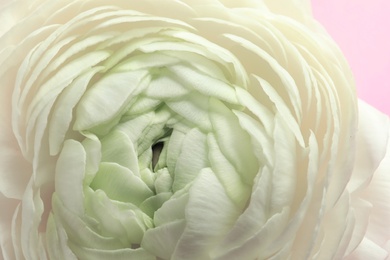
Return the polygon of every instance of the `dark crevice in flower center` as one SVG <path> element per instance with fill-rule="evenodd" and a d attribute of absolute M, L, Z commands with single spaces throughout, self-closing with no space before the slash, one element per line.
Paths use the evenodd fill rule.
<path fill-rule="evenodd" d="M 153 156 L 152 157 L 152 169 L 154 169 L 157 164 L 158 161 L 162 150 L 164 146 L 164 143 L 162 142 L 156 142 L 152 147 Z"/>
<path fill-rule="evenodd" d="M 132 243 L 131 245 L 131 249 L 136 249 L 140 248 L 140 244 L 136 244 Z"/>

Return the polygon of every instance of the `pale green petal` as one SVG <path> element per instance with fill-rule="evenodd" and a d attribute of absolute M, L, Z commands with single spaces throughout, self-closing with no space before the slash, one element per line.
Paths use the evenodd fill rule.
<path fill-rule="evenodd" d="M 141 179 L 128 169 L 115 163 L 106 162 L 102 162 L 97 173 L 90 186 L 94 190 L 100 189 L 104 191 L 110 199 L 126 202 L 132 203 L 138 206 L 146 199 L 153 195 L 153 193 L 148 187 Z"/>
<path fill-rule="evenodd" d="M 175 77 L 182 83 L 184 87 L 193 89 L 205 96 L 213 97 L 217 98 L 222 101 L 225 101 L 232 104 L 236 104 L 238 103 L 236 95 L 234 88 L 226 83 L 209 76 L 205 75 L 185 66 L 179 65 L 174 65 L 169 68 L 170 71 L 174 73 Z"/>
<path fill-rule="evenodd" d="M 140 95 L 137 97 L 133 97 L 135 98 L 131 101 L 133 102 L 128 109 L 128 111 L 123 115 L 126 116 L 131 116 L 138 115 L 138 116 L 135 120 L 139 117 L 142 117 L 147 114 L 157 109 L 161 104 L 161 100 L 151 98 L 143 96 L 144 95 Z"/>
<path fill-rule="evenodd" d="M 56 222 L 60 222 L 63 227 L 66 231 L 69 240 L 70 241 L 79 247 L 82 246 L 109 250 L 121 248 L 121 246 L 115 238 L 110 237 L 106 237 L 99 235 L 96 231 L 89 227 L 87 222 L 82 218 L 86 216 L 80 217 L 76 215 L 68 209 L 64 205 L 56 194 L 54 194 L 52 199 L 52 203 L 55 220 Z M 71 247 L 72 251 L 75 252 L 74 248 Z M 68 245 L 70 246 L 69 241 Z"/>
<path fill-rule="evenodd" d="M 163 53 L 171 57 L 175 57 L 176 59 L 180 59 L 182 64 L 187 66 L 192 69 L 212 78 L 217 79 L 225 83 L 238 81 L 237 85 L 238 84 L 242 84 L 242 82 L 235 78 L 236 75 L 231 75 L 229 72 L 229 64 L 221 63 L 217 63 L 209 58 L 206 53 L 201 54 L 196 52 L 184 51 L 183 52 L 177 51 L 164 51 Z M 186 60 L 181 60 L 185 55 Z"/>
<path fill-rule="evenodd" d="M 188 132 L 185 137 L 182 144 L 181 149 L 179 149 L 180 154 L 177 156 L 175 168 L 173 172 L 174 176 L 174 180 L 172 188 L 174 192 L 181 189 L 194 180 L 201 170 L 209 166 L 207 155 L 208 155 L 208 149 L 206 145 L 206 135 L 197 129 L 195 128 Z"/>
<path fill-rule="evenodd" d="M 155 63 L 157 62 L 151 63 L 146 64 L 138 59 L 137 58 L 133 61 L 125 61 L 122 63 L 118 63 L 128 56 L 139 50 L 144 51 L 142 46 L 148 45 L 155 42 L 160 42 L 166 40 L 158 35 L 152 35 L 149 37 L 145 37 L 135 38 L 128 42 L 122 47 L 113 53 L 110 57 L 105 64 L 107 69 L 114 67 L 114 72 L 125 72 L 132 71 L 143 70 L 147 71 L 153 64 L 165 66 L 161 62 Z M 134 31 L 135 36 L 140 32 Z M 143 34 L 146 32 L 141 29 L 141 33 Z M 164 58 L 163 60 L 165 63 L 166 61 Z M 171 60 L 168 62 L 172 62 Z"/>
<path fill-rule="evenodd" d="M 250 195 L 250 185 L 245 183 L 245 180 L 241 177 L 241 173 L 236 171 L 238 170 L 232 164 L 225 156 L 218 144 L 215 136 L 209 134 L 207 139 L 208 143 L 209 156 L 210 164 L 211 168 L 223 186 L 227 195 L 231 201 L 241 208 L 245 207 L 245 203 Z"/>
<path fill-rule="evenodd" d="M 253 154 L 252 144 L 249 135 L 241 128 L 235 115 L 227 106 L 220 101 L 214 99 L 210 99 L 209 115 L 215 137 L 221 152 L 232 165 L 234 166 L 243 182 L 247 184 L 252 184 L 254 176 L 258 171 L 258 164 L 256 158 Z"/>
<path fill-rule="evenodd" d="M 151 170 L 152 169 L 147 166 L 140 171 L 140 175 L 141 179 L 148 188 L 153 191 L 154 189 L 154 183 L 156 179 L 155 173 Z M 150 159 L 148 159 L 148 163 L 150 166 L 152 157 L 152 153 L 150 150 Z"/>
<path fill-rule="evenodd" d="M 189 94 L 189 90 L 187 89 L 173 78 L 170 74 L 172 74 L 168 71 L 165 71 L 160 69 L 158 72 L 152 71 L 154 78 L 149 85 L 145 92 L 145 93 L 149 98 L 153 98 L 161 101 L 161 100 L 182 98 L 185 95 Z"/>
<path fill-rule="evenodd" d="M 158 52 L 154 53 L 145 53 L 133 55 L 131 59 L 123 61 L 115 67 L 115 71 L 124 71 L 145 70 L 149 70 L 153 74 L 154 74 L 164 68 L 167 68 L 180 62 L 182 62 L 180 58 L 172 55 L 167 55 L 162 52 Z M 136 30 L 130 31 L 130 36 L 134 36 Z M 142 32 L 146 31 L 147 32 L 150 28 L 141 30 Z"/>
<path fill-rule="evenodd" d="M 152 218 L 153 218 L 155 212 L 167 201 L 171 198 L 172 194 L 172 192 L 162 192 L 148 198 L 139 206 L 141 210 L 143 210 L 146 214 Z"/>
<path fill-rule="evenodd" d="M 130 246 L 140 244 L 144 233 L 148 226 L 143 222 L 146 217 L 135 205 L 127 203 L 123 203 L 111 200 L 102 190 L 93 191 L 89 189 L 86 192 L 88 197 L 86 200 L 86 213 L 97 221 L 96 230 L 103 236 L 115 238 L 122 247 L 132 247 Z"/>
<path fill-rule="evenodd" d="M 181 236 L 185 228 L 186 224 L 185 219 L 178 219 L 163 225 L 147 230 L 145 233 L 141 246 L 150 252 L 163 259 L 171 259 L 172 255 Z"/>
<path fill-rule="evenodd" d="M 272 136 L 268 136 L 263 126 L 256 120 L 252 117 L 245 113 L 238 111 L 234 111 L 234 113 L 237 117 L 239 121 L 240 126 L 250 135 L 252 144 L 252 148 L 257 159 L 260 165 L 264 165 L 265 164 L 270 166 L 274 166 L 273 149 L 273 143 Z"/>
<path fill-rule="evenodd" d="M 151 160 L 143 161 L 142 157 L 144 152 L 149 152 L 148 156 L 152 157 L 152 151 L 151 149 L 152 145 L 168 136 L 171 130 L 167 125 L 167 121 L 171 118 L 172 115 L 169 110 L 164 108 L 156 110 L 149 122 L 147 127 L 143 130 L 141 134 L 135 142 L 138 146 L 137 151 L 139 155 L 139 163 L 141 168 L 148 167 Z"/>
<path fill-rule="evenodd" d="M 168 101 L 166 103 L 169 108 L 173 111 L 187 120 L 194 126 L 196 126 L 202 130 L 209 131 L 211 128 L 211 126 L 208 114 L 209 105 L 208 99 L 202 95 L 195 93 L 193 93 L 187 96 L 180 100 Z"/>
<path fill-rule="evenodd" d="M 84 185 L 89 185 L 94 177 L 99 168 L 101 160 L 102 155 L 101 152 L 101 143 L 99 139 L 95 135 L 91 134 L 84 134 L 87 138 L 83 140 L 82 144 L 85 150 L 86 154 L 86 163 L 85 170 Z"/>
<path fill-rule="evenodd" d="M 156 172 L 157 177 L 154 183 L 156 193 L 159 193 L 172 191 L 172 187 L 173 179 L 170 174 L 167 168 L 162 168 Z"/>
<path fill-rule="evenodd" d="M 155 111 L 150 111 L 152 112 L 145 113 L 138 116 L 118 125 L 117 128 L 119 130 L 126 134 L 130 139 L 133 144 L 137 143 L 138 141 L 144 133 L 146 128 L 149 127 L 155 116 Z"/>
<path fill-rule="evenodd" d="M 171 134 L 171 136 L 168 142 L 167 147 L 167 157 L 166 161 L 167 167 L 169 172 L 172 173 L 175 171 L 177 160 L 183 148 L 183 143 L 186 137 L 186 134 L 178 130 L 174 129 Z"/>
<path fill-rule="evenodd" d="M 180 193 L 178 192 L 172 196 L 170 200 L 166 201 L 155 213 L 154 218 L 154 222 L 156 226 L 161 226 L 174 221 L 177 220 L 184 219 L 185 217 L 185 209 L 188 202 L 188 194 L 189 193 L 185 192 L 179 195 L 176 195 Z"/>
<path fill-rule="evenodd" d="M 139 176 L 139 172 L 137 156 L 137 152 L 135 149 L 134 144 L 126 134 L 121 131 L 114 131 L 101 139 L 102 149 L 102 157 L 101 162 L 109 162 L 116 163 L 120 165 L 129 169 L 134 175 Z"/>

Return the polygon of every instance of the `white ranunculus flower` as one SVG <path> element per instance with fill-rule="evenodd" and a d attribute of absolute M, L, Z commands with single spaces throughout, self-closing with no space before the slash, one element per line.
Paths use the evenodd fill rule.
<path fill-rule="evenodd" d="M 299 0 L 15 0 L 2 5 L 0 31 L 0 232 L 1 254 L 4 259 L 339 259 L 385 259 L 389 251 L 390 188 L 389 119 L 366 104 L 357 101 L 352 76 L 340 51 L 311 16 L 309 1 Z"/>

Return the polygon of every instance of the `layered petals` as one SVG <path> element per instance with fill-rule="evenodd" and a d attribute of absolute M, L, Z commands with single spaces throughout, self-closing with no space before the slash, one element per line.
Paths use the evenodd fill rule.
<path fill-rule="evenodd" d="M 389 230 L 386 223 L 390 216 L 389 119 L 357 99 L 352 75 L 338 48 L 311 17 L 309 1 L 152 0 L 138 1 L 126 0 L 47 1 L 14 0 L 0 10 L 5 22 L 0 27 L 0 200 L 2 207 L 0 222 L 1 256 L 5 259 L 347 259 L 386 258 L 389 253 Z"/>

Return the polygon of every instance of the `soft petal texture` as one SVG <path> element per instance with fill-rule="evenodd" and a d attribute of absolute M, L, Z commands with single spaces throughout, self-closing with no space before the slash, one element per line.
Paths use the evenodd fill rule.
<path fill-rule="evenodd" d="M 0 201 L 5 210 L 0 219 L 1 255 L 6 259 L 323 259 L 386 257 L 390 243 L 386 221 L 389 216 L 389 194 L 388 157 L 389 119 L 357 100 L 352 75 L 340 51 L 312 17 L 309 0 L 246 0 L 242 1 L 222 0 L 62 0 L 15 0 L 4 6 L 0 13 L 4 21 L 0 26 Z"/>
<path fill-rule="evenodd" d="M 359 102 L 360 120 L 358 134 L 358 145 L 357 150 L 360 160 L 356 160 L 354 174 L 351 182 L 349 188 L 353 190 L 352 195 L 360 198 L 370 203 L 371 208 L 364 239 L 362 241 L 348 259 L 364 259 L 374 254 L 374 259 L 386 259 L 390 256 L 390 252 L 388 246 L 390 238 L 390 226 L 387 224 L 390 217 L 390 121 L 388 117 L 362 101 Z M 354 185 L 357 181 L 361 186 L 358 188 Z"/>

